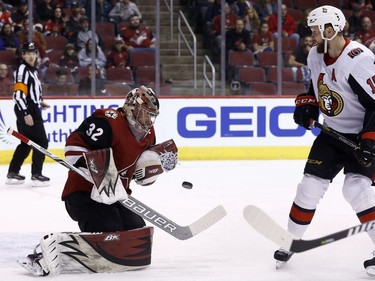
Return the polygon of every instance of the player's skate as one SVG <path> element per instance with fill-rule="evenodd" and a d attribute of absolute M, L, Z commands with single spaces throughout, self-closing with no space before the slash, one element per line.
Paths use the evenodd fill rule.
<path fill-rule="evenodd" d="M 34 276 L 44 276 L 49 275 L 42 268 L 40 261 L 43 257 L 42 253 L 37 253 L 37 249 L 40 245 L 39 243 L 35 248 L 33 254 L 29 254 L 26 258 L 26 259 L 22 261 L 17 259 L 17 263 L 21 265 L 23 267 Z"/>
<path fill-rule="evenodd" d="M 371 258 L 367 260 L 364 262 L 364 266 L 368 275 L 372 277 L 375 277 L 375 251 L 371 253 Z"/>
<path fill-rule="evenodd" d="M 7 177 L 6 184 L 13 185 L 19 184 L 23 184 L 25 180 L 25 176 L 18 174 L 20 173 L 15 173 L 11 172 L 7 174 Z"/>
<path fill-rule="evenodd" d="M 294 253 L 292 252 L 290 252 L 282 248 L 278 249 L 280 250 L 275 251 L 274 256 L 275 261 L 276 259 L 276 269 L 278 269 L 290 259 Z"/>
<path fill-rule="evenodd" d="M 31 180 L 32 180 L 32 184 L 30 184 L 34 187 L 50 186 L 50 178 L 47 177 L 40 174 L 33 174 Z"/>

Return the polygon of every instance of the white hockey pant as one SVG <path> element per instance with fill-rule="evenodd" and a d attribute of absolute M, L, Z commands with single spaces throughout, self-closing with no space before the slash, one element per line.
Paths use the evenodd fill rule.
<path fill-rule="evenodd" d="M 308 174 L 304 174 L 304 175 L 301 181 L 298 185 L 296 195 L 294 201 L 299 207 L 310 210 L 315 210 L 320 200 L 324 195 L 328 188 L 330 181 Z M 298 237 L 302 237 L 304 233 L 307 229 L 309 225 L 304 225 L 298 224 L 289 219 L 288 222 L 288 228 L 289 232 L 290 232 Z"/>
<path fill-rule="evenodd" d="M 356 214 L 375 206 L 375 194 L 371 186 L 372 182 L 370 178 L 359 174 L 348 173 L 346 175 L 342 190 L 343 195 L 346 201 L 349 203 Z M 375 228 L 367 232 L 375 245 Z"/>

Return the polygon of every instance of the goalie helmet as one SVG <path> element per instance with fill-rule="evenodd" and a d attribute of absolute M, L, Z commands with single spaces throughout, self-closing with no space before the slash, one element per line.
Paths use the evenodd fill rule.
<path fill-rule="evenodd" d="M 127 120 L 130 124 L 130 127 L 134 136 L 139 140 L 145 137 L 155 122 L 156 118 L 159 113 L 159 102 L 153 90 L 144 86 L 131 90 L 126 96 L 123 108 L 124 112 L 125 110 Z"/>
<path fill-rule="evenodd" d="M 309 27 L 314 26 L 318 26 L 321 35 L 324 40 L 332 40 L 338 33 L 343 31 L 345 26 L 346 20 L 345 16 L 341 10 L 333 6 L 325 5 L 312 10 L 309 14 L 307 18 L 307 23 Z M 324 31 L 326 24 L 331 24 L 336 33 L 330 38 L 326 38 L 324 35 Z"/>

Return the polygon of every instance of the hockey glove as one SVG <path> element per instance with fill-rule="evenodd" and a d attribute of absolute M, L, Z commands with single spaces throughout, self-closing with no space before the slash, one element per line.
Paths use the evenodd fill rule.
<path fill-rule="evenodd" d="M 295 100 L 295 108 L 293 117 L 295 123 L 303 127 L 308 130 L 310 130 L 310 119 L 317 120 L 319 116 L 319 104 L 316 99 L 315 96 L 309 95 L 307 93 L 303 93 L 298 95 Z"/>
<path fill-rule="evenodd" d="M 364 132 L 360 137 L 359 145 L 359 149 L 356 149 L 354 152 L 355 156 L 360 164 L 365 167 L 370 167 L 375 159 L 375 132 Z"/>

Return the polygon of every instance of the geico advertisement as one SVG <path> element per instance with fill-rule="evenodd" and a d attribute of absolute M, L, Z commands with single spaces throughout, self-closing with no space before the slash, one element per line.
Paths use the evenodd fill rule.
<path fill-rule="evenodd" d="M 278 98 L 262 99 L 243 98 L 239 99 L 224 98 L 182 99 L 160 99 L 160 112 L 155 125 L 158 142 L 173 138 L 178 145 L 184 147 L 205 146 L 209 147 L 226 146 L 299 146 L 310 145 L 318 131 L 307 131 L 293 122 L 294 103 L 293 99 Z M 79 100 L 57 99 L 45 100 L 52 107 L 42 112 L 49 141 L 49 148 L 63 148 L 67 137 L 87 117 L 98 108 L 116 108 L 123 105 L 123 99 L 85 99 Z M 7 128 L 12 127 L 16 129 L 16 123 L 14 111 L 14 104 L 12 100 L 2 100 L 0 107 L 0 150 L 12 149 L 20 142 L 13 137 L 6 134 Z"/>

